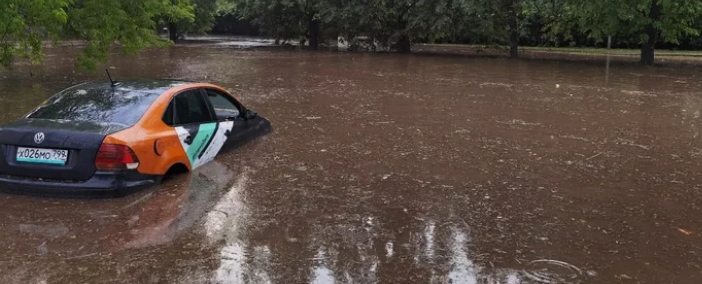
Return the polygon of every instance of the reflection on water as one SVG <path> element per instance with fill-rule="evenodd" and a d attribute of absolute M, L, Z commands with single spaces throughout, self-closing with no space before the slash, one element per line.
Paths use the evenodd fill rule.
<path fill-rule="evenodd" d="M 232 244 L 230 245 L 225 245 L 221 250 L 220 256 L 221 260 L 220 265 L 216 272 L 216 281 L 220 283 L 242 283 L 244 279 L 244 268 L 246 260 L 242 246 L 238 244 Z"/>
<path fill-rule="evenodd" d="M 320 248 L 317 253 L 315 257 L 313 271 L 313 277 L 310 283 L 315 284 L 330 284 L 335 283 L 335 280 L 332 271 L 326 266 L 325 261 L 327 258 L 325 255 L 325 251 Z"/>
<path fill-rule="evenodd" d="M 414 246 L 410 243 L 399 243 L 400 250 L 396 253 L 392 242 L 382 243 L 379 233 L 383 228 L 376 227 L 358 232 L 358 228 L 341 227 L 337 228 L 317 227 L 292 242 L 310 242 L 307 252 L 289 251 L 286 244 L 279 243 L 277 236 L 268 236 L 263 244 L 259 241 L 247 240 L 247 234 L 241 234 L 237 237 L 225 236 L 227 244 L 222 247 L 220 255 L 220 263 L 213 280 L 217 283 L 278 283 L 295 275 L 295 279 L 308 279 L 307 283 L 316 284 L 347 283 L 379 283 L 378 273 L 382 274 L 381 279 L 393 279 L 382 277 L 390 273 L 395 278 L 398 272 L 417 276 L 422 275 L 431 283 L 499 284 L 536 283 L 554 284 L 559 283 L 588 283 L 589 276 L 583 274 L 581 269 L 561 261 L 549 260 L 539 260 L 533 261 L 523 268 L 496 267 L 490 262 L 478 264 L 469 248 L 473 245 L 468 231 L 463 227 L 448 225 L 437 228 L 436 223 L 446 223 L 428 219 L 416 232 L 407 232 L 412 236 L 423 236 L 421 240 L 409 238 L 408 242 L 414 242 L 422 246 Z M 249 228 L 239 228 L 240 232 L 258 231 L 260 228 L 248 222 Z M 329 230 L 338 230 L 335 236 L 328 235 Z M 285 259 L 285 268 L 275 265 Z M 393 239 L 402 239 L 402 236 L 384 236 Z M 283 275 L 275 281 L 270 275 Z M 381 250 L 373 249 L 379 243 Z M 408 277 L 408 281 L 421 278 Z M 424 270 L 420 275 L 415 273 Z"/>
<path fill-rule="evenodd" d="M 214 242 L 225 241 L 220 253 L 221 259 L 220 267 L 216 271 L 216 281 L 224 283 L 241 283 L 244 281 L 243 274 L 246 258 L 244 248 L 244 244 L 239 243 L 241 228 L 245 225 L 246 211 L 245 205 L 241 199 L 243 191 L 248 179 L 246 172 L 243 172 L 233 185 L 227 191 L 216 203 L 213 209 L 206 215 L 205 225 L 206 235 L 210 242 Z"/>
<path fill-rule="evenodd" d="M 243 224 L 243 218 L 245 218 L 246 210 L 245 206 L 240 197 L 248 179 L 247 172 L 242 172 L 235 182 L 221 198 L 217 200 L 212 210 L 208 212 L 205 221 L 206 234 L 209 240 L 214 242 L 220 240 L 237 238 L 238 231 Z M 222 177 L 222 175 L 215 175 L 215 177 Z M 229 184 L 229 182 L 225 182 L 221 185 Z"/>
<path fill-rule="evenodd" d="M 581 269 L 562 262 L 550 262 L 561 268 L 567 267 L 566 271 L 553 271 L 554 266 L 543 265 L 524 268 L 502 268 L 477 264 L 469 248 L 473 245 L 466 227 L 451 225 L 446 221 L 417 216 L 411 230 L 390 233 L 380 217 L 364 217 L 361 226 L 314 226 L 293 237 L 282 231 L 288 226 L 270 228 L 273 234 L 250 240 L 258 231 L 270 229 L 252 222 L 244 194 L 250 189 L 248 169 L 237 174 L 222 163 L 216 161 L 175 182 L 175 188 L 161 188 L 123 199 L 104 201 L 43 200 L 44 205 L 48 206 L 44 216 L 33 215 L 41 212 L 33 211 L 18 224 L 3 223 L 2 237 L 12 248 L 1 255 L 6 263 L 19 253 L 29 253 L 47 260 L 56 259 L 72 260 L 91 259 L 107 253 L 124 253 L 145 248 L 150 249 L 171 245 L 180 236 L 201 226 L 203 237 L 219 250 L 216 270 L 194 271 L 197 281 L 211 281 L 217 283 L 278 283 L 291 276 L 280 272 L 281 264 L 291 269 L 290 273 L 313 284 L 340 283 L 376 283 L 388 275 L 403 271 L 414 277 L 426 277 L 430 283 L 484 283 L 488 284 L 509 283 L 584 283 Z M 22 202 L 37 201 L 19 196 L 8 196 L 2 209 L 7 215 L 17 211 Z M 12 282 L 28 279 L 38 280 L 45 276 L 23 274 L 24 265 L 11 270 L 17 278 L 9 278 L 9 273 L 1 279 Z M 36 249 L 18 249 L 31 243 Z M 63 213 L 57 220 L 49 216 Z M 535 264 L 546 263 L 538 260 Z"/>
<path fill-rule="evenodd" d="M 448 277 L 450 283 L 472 284 L 477 283 L 478 272 L 472 261 L 469 258 L 465 248 L 467 244 L 467 237 L 465 233 L 452 227 L 451 232 L 450 250 L 451 268 Z"/>
<path fill-rule="evenodd" d="M 46 269 L 58 265 L 58 260 L 71 261 L 86 260 L 143 249 L 152 249 L 171 244 L 198 225 L 211 209 L 216 198 L 222 195 L 222 190 L 229 186 L 235 176 L 234 172 L 222 163 L 216 161 L 200 168 L 191 174 L 182 176 L 162 187 L 148 190 L 125 198 L 106 200 L 69 200 L 7 195 L 2 195 L 0 201 L 0 214 L 7 217 L 1 226 L 0 237 L 8 248 L 0 253 L 0 269 L 3 273 L 0 279 L 4 283 L 24 282 L 28 279 L 40 280 L 42 276 L 22 273 L 26 269 Z M 54 270 L 52 274 L 61 273 Z"/>

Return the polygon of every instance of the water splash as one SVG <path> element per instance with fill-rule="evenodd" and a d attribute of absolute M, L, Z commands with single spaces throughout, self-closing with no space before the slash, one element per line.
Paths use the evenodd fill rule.
<path fill-rule="evenodd" d="M 584 275 L 581 269 L 571 264 L 558 260 L 542 259 L 540 260 L 534 260 L 527 264 L 527 268 L 523 272 L 526 279 L 532 280 L 538 283 L 550 284 L 573 283 L 580 283 Z"/>

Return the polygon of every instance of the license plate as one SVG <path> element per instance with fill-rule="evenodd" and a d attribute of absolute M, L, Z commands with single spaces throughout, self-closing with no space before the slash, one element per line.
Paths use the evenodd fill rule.
<path fill-rule="evenodd" d="M 68 150 L 45 149 L 43 148 L 33 148 L 17 147 L 16 159 L 18 162 L 33 163 L 45 164 L 62 165 L 66 164 L 68 154 Z"/>

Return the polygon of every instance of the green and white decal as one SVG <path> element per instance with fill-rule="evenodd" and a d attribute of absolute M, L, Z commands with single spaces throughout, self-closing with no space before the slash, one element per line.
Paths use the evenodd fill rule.
<path fill-rule="evenodd" d="M 179 138 L 183 149 L 187 155 L 192 169 L 196 168 L 213 160 L 217 154 L 221 149 L 226 141 L 228 133 L 232 130 L 233 122 L 217 122 L 213 123 L 207 123 L 196 125 L 180 126 L 175 128 Z"/>

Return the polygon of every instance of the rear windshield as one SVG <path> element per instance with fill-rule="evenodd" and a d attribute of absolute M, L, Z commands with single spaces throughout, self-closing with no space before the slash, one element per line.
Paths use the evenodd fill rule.
<path fill-rule="evenodd" d="M 52 97 L 29 114 L 26 118 L 45 119 L 53 119 L 100 122 L 121 124 L 127 126 L 132 126 L 141 118 L 151 104 L 159 97 L 158 93 L 138 91 L 116 87 L 117 88 L 95 89 L 83 89 L 78 87 L 67 89 Z"/>

